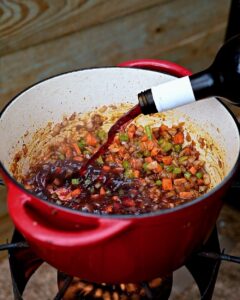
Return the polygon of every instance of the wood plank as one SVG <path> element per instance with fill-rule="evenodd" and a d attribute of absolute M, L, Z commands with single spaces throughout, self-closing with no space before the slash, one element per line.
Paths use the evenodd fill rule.
<path fill-rule="evenodd" d="M 130 0 L 132 1 L 124 0 L 96 0 L 92 1 L 76 0 L 36 0 L 20 1 L 9 0 L 0 2 L 0 10 L 2 10 L 2 20 L 0 23 L 0 56 L 16 51 L 70 34 L 100 24 L 140 11 L 158 4 L 169 2 L 171 0 Z"/>
<path fill-rule="evenodd" d="M 0 244 L 7 243 L 5 242 L 10 242 L 11 240 L 12 235 L 13 231 L 13 224 L 9 216 L 4 216 L 6 217 L 0 217 Z M 7 252 L 5 251 L 1 251 L 0 254 L 0 260 L 6 257 L 7 257 Z"/>
<path fill-rule="evenodd" d="M 13 229 L 13 225 L 11 220 L 9 216 L 7 211 L 6 194 L 7 192 L 5 187 L 1 186 L 0 187 L 0 244 L 2 243 L 6 243 L 7 239 L 10 242 Z M 0 260 L 5 257 L 7 256 L 7 252 L 0 252 Z"/>
<path fill-rule="evenodd" d="M 27 49 L 3 56 L 0 61 L 1 75 L 1 107 L 15 94 L 33 83 L 53 75 L 72 70 L 87 67 L 110 65 L 115 65 L 123 60 L 148 57 L 153 58 L 166 59 L 176 62 L 194 70 L 200 70 L 210 63 L 217 49 L 222 42 L 225 32 L 230 1 L 221 0 L 203 1 L 179 0 L 159 4 L 159 5 L 113 21 L 59 38 Z"/>
<path fill-rule="evenodd" d="M 7 215 L 7 209 L 6 198 L 7 190 L 6 192 L 6 187 L 2 186 L 0 186 L 0 218 Z"/>

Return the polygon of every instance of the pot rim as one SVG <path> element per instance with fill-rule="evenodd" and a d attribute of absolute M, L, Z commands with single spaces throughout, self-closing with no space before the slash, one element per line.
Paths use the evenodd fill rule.
<path fill-rule="evenodd" d="M 91 213 L 87 213 L 60 206 L 42 199 L 23 187 L 7 170 L 0 159 L 0 168 L 6 177 L 23 192 L 32 197 L 51 207 L 56 208 L 65 212 L 72 213 L 84 217 L 98 218 L 115 219 L 138 219 L 152 217 L 156 217 L 162 215 L 170 214 L 189 207 L 198 203 L 211 196 L 223 187 L 236 173 L 240 165 L 240 148 L 239 153 L 236 161 L 233 167 L 223 179 L 223 180 L 208 192 L 205 194 L 191 201 L 177 206 L 173 208 L 162 209 L 155 212 L 145 213 L 138 215 L 123 215 L 119 214 L 107 215 L 102 214 L 102 215 Z M 0 112 L 0 119 L 9 106 L 15 102 L 19 96 L 28 90 L 37 85 L 41 83 L 63 75 L 65 75 L 86 70 L 119 68 L 120 69 L 139 69 L 143 71 L 150 72 L 154 72 L 161 73 L 175 77 L 178 77 L 169 73 L 156 70 L 152 70 L 135 67 L 129 67 L 121 66 L 123 67 L 113 66 L 102 66 L 100 67 L 94 67 L 78 69 L 67 72 L 60 73 L 49 77 L 39 81 L 29 86 L 20 92 L 15 95 L 3 108 Z M 216 98 L 220 103 L 227 111 L 234 121 L 238 131 L 238 136 L 240 140 L 240 124 L 236 117 L 233 113 L 222 101 L 222 100 L 217 97 Z"/>

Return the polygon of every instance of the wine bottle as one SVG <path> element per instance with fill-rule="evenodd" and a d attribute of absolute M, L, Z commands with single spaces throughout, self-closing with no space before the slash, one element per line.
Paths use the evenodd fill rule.
<path fill-rule="evenodd" d="M 187 76 L 170 81 L 151 88 L 138 94 L 139 103 L 143 114 L 149 114 L 164 111 L 212 96 L 223 98 L 235 105 L 240 107 L 240 33 L 227 41 L 219 50 L 212 64 L 207 69 L 189 76 Z"/>

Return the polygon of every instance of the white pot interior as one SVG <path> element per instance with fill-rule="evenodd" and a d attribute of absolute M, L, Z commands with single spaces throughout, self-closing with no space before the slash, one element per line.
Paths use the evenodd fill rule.
<path fill-rule="evenodd" d="M 3 113 L 0 120 L 0 137 L 1 141 L 0 154 L 1 161 L 8 171 L 14 155 L 21 148 L 24 143 L 27 144 L 31 141 L 32 134 L 38 129 L 46 126 L 47 122 L 52 122 L 56 123 L 61 121 L 64 115 L 70 115 L 74 112 L 85 112 L 90 111 L 96 107 L 104 105 L 126 102 L 137 103 L 137 95 L 139 92 L 174 78 L 175 77 L 157 72 L 137 69 L 117 68 L 104 68 L 84 70 L 70 73 L 58 76 L 35 85 L 18 96 L 6 109 Z M 233 119 L 223 105 L 213 98 L 209 98 L 165 113 L 166 124 L 175 124 L 184 121 L 187 129 L 196 142 L 200 137 L 204 137 L 208 142 L 209 147 L 206 149 L 199 149 L 207 161 L 207 168 L 213 178 L 214 185 L 218 183 L 229 173 L 236 163 L 239 153 L 239 133 L 236 125 Z M 140 122 L 159 123 L 163 122 L 157 115 L 150 118 L 144 116 Z M 46 141 L 50 141 L 48 137 Z M 221 161 L 222 165 L 218 163 Z"/>

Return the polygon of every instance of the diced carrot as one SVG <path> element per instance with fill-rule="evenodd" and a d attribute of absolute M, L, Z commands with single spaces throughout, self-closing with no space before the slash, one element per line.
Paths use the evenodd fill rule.
<path fill-rule="evenodd" d="M 104 211 L 107 213 L 111 213 L 113 210 L 113 206 L 111 205 L 107 205 L 109 206 L 105 207 Z"/>
<path fill-rule="evenodd" d="M 81 154 L 81 151 L 77 143 L 73 143 L 72 145 L 74 150 L 75 150 L 76 154 L 79 155 Z"/>
<path fill-rule="evenodd" d="M 162 162 L 162 158 L 163 156 L 159 154 L 154 158 L 159 162 Z"/>
<path fill-rule="evenodd" d="M 145 158 L 145 162 L 149 163 L 153 161 L 153 160 L 150 156 Z"/>
<path fill-rule="evenodd" d="M 141 142 L 140 145 L 141 150 L 143 151 L 148 150 L 148 143 L 146 142 Z"/>
<path fill-rule="evenodd" d="M 143 142 L 146 142 L 148 139 L 147 135 L 143 135 L 141 138 L 142 143 Z"/>
<path fill-rule="evenodd" d="M 128 128 L 127 132 L 129 139 L 132 139 L 133 138 L 136 131 L 136 126 L 133 124 L 131 124 Z"/>
<path fill-rule="evenodd" d="M 81 190 L 82 189 L 78 188 L 76 189 L 71 192 L 71 196 L 74 197 L 78 196 L 79 194 L 80 196 Z"/>
<path fill-rule="evenodd" d="M 90 146 L 95 146 L 97 144 L 97 140 L 95 136 L 93 134 L 89 133 L 88 133 L 86 137 L 86 144 Z"/>
<path fill-rule="evenodd" d="M 113 162 L 114 160 L 112 155 L 110 154 L 106 156 L 105 161 L 108 162 Z"/>
<path fill-rule="evenodd" d="M 189 170 L 190 173 L 194 175 L 196 174 L 197 170 L 193 165 Z"/>
<path fill-rule="evenodd" d="M 173 142 L 176 144 L 183 144 L 184 142 L 184 136 L 182 132 L 178 132 L 173 138 Z"/>
<path fill-rule="evenodd" d="M 185 147 L 182 151 L 184 154 L 185 155 L 191 155 L 191 149 L 189 147 Z"/>
<path fill-rule="evenodd" d="M 119 152 L 119 146 L 117 144 L 114 143 L 112 144 L 107 148 L 113 153 L 115 153 Z"/>
<path fill-rule="evenodd" d="M 83 157 L 79 156 L 75 156 L 74 158 L 73 156 L 73 160 L 81 162 L 83 161 Z"/>
<path fill-rule="evenodd" d="M 163 124 L 162 124 L 159 129 L 160 131 L 161 132 L 166 131 L 170 128 L 169 127 Z"/>
<path fill-rule="evenodd" d="M 128 135 L 129 139 L 132 139 L 134 136 L 134 132 L 128 131 Z"/>
<path fill-rule="evenodd" d="M 114 143 L 118 144 L 119 145 L 120 144 L 120 140 L 118 135 L 117 134 L 114 138 Z"/>
<path fill-rule="evenodd" d="M 150 152 L 154 147 L 155 145 L 153 141 L 149 140 L 145 143 L 147 143 L 147 148 Z"/>
<path fill-rule="evenodd" d="M 173 189 L 172 180 L 173 179 L 167 178 L 163 178 L 162 181 L 162 186 L 163 190 L 168 191 L 172 190 Z"/>
<path fill-rule="evenodd" d="M 151 156 L 156 156 L 158 154 L 159 150 L 157 147 L 154 147 L 151 151 Z"/>
<path fill-rule="evenodd" d="M 120 200 L 118 196 L 112 196 L 112 200 L 115 201 L 119 201 Z"/>
<path fill-rule="evenodd" d="M 69 159 L 72 157 L 72 150 L 68 147 L 65 154 L 66 158 Z"/>
<path fill-rule="evenodd" d="M 118 153 L 122 158 L 126 153 L 126 148 L 123 146 L 117 146 L 119 147 L 119 151 Z"/>
<path fill-rule="evenodd" d="M 135 133 L 136 131 L 136 126 L 133 124 L 131 124 L 128 129 L 128 132 L 132 132 Z"/>
<path fill-rule="evenodd" d="M 177 178 L 179 179 L 174 179 L 174 185 L 180 185 L 185 183 L 188 181 L 184 178 Z"/>
<path fill-rule="evenodd" d="M 90 196 L 91 200 L 99 200 L 101 196 L 99 195 L 101 194 L 93 194 Z"/>
<path fill-rule="evenodd" d="M 172 157 L 170 156 L 163 156 L 162 158 L 162 162 L 166 165 L 170 165 L 172 162 Z"/>
<path fill-rule="evenodd" d="M 129 198 L 126 199 L 125 198 L 123 202 L 124 206 L 130 207 L 134 207 L 136 205 L 133 199 Z"/>
<path fill-rule="evenodd" d="M 143 164 L 141 159 L 132 158 L 131 161 L 131 165 L 133 169 L 140 170 L 141 169 Z"/>
<path fill-rule="evenodd" d="M 108 172 L 109 172 L 111 168 L 110 167 L 110 166 L 105 165 L 102 167 L 103 171 Z"/>
<path fill-rule="evenodd" d="M 203 179 L 198 179 L 197 181 L 198 185 L 203 185 L 204 183 Z"/>
<path fill-rule="evenodd" d="M 153 171 L 156 173 L 158 173 L 162 171 L 164 169 L 161 167 L 162 166 L 158 164 L 157 168 Z"/>
<path fill-rule="evenodd" d="M 58 187 L 61 183 L 61 182 L 59 178 L 55 178 L 53 182 L 53 184 L 57 185 Z"/>
<path fill-rule="evenodd" d="M 104 188 L 102 186 L 100 189 L 100 195 L 105 195 L 106 193 Z"/>
<path fill-rule="evenodd" d="M 134 169 L 133 174 L 135 178 L 139 178 L 140 174 L 140 171 L 139 170 L 135 170 Z"/>
<path fill-rule="evenodd" d="M 192 199 L 193 197 L 193 193 L 191 192 L 180 192 L 179 195 L 180 198 L 185 199 Z"/>

